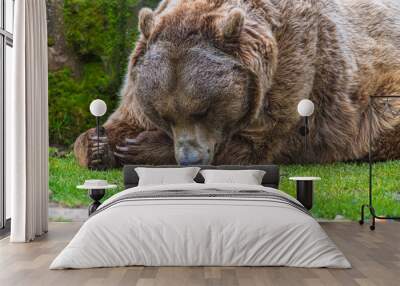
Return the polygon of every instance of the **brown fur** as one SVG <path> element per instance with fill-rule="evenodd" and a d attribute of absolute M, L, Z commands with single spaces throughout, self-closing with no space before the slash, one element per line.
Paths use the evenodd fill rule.
<path fill-rule="evenodd" d="M 108 164 L 129 163 L 171 163 L 175 158 L 179 161 L 193 153 L 201 159 L 201 163 L 233 164 L 305 162 L 303 161 L 327 162 L 362 159 L 368 152 L 367 108 L 369 95 L 400 95 L 400 4 L 393 0 L 298 0 L 250 0 L 246 1 L 198 0 L 166 1 L 160 2 L 158 10 L 141 12 L 139 24 L 142 34 L 130 59 L 120 106 L 105 124 L 108 140 L 107 150 L 116 151 L 118 160 Z M 382 115 L 382 104 L 374 104 L 372 134 L 376 159 L 399 159 L 399 120 L 389 115 Z M 310 153 L 303 153 L 303 139 L 298 131 L 303 122 L 296 110 L 298 101 L 309 97 L 315 104 L 315 113 L 310 119 Z M 87 135 L 81 135 L 76 141 L 75 152 L 80 164 L 90 166 L 92 144 Z M 195 119 L 196 115 L 210 109 L 206 117 Z M 138 136 L 142 139 L 129 143 L 124 139 Z M 400 104 L 392 101 L 393 108 Z M 222 63 L 222 68 L 215 61 Z M 218 99 L 225 99 L 219 104 Z"/>

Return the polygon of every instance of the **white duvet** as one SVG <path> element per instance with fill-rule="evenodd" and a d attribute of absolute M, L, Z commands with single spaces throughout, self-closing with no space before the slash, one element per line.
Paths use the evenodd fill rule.
<path fill-rule="evenodd" d="M 144 200 L 122 202 L 105 209 L 87 220 L 72 240 L 51 264 L 49 269 L 105 267 L 136 265 L 155 266 L 279 266 L 349 268 L 350 264 L 320 226 L 312 217 L 290 205 L 253 198 L 183 198 L 157 198 Z M 214 188 L 230 190 L 265 190 L 289 196 L 278 190 L 261 186 L 230 184 L 181 184 L 171 185 L 137 187 L 129 189 L 115 195 L 102 204 L 101 207 L 130 192 L 139 192 L 159 190 L 203 190 L 207 188 Z"/>

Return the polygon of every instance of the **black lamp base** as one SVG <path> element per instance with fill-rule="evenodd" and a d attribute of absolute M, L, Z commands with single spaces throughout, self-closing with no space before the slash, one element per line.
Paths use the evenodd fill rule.
<path fill-rule="evenodd" d="M 89 216 L 97 210 L 97 209 L 101 204 L 100 200 L 104 197 L 105 193 L 105 189 L 89 189 L 88 192 L 89 196 L 94 202 L 89 206 L 88 211 Z"/>
<path fill-rule="evenodd" d="M 296 182 L 297 186 L 296 196 L 297 200 L 301 202 L 307 210 L 311 210 L 313 206 L 313 181 L 311 180 L 299 180 Z"/>

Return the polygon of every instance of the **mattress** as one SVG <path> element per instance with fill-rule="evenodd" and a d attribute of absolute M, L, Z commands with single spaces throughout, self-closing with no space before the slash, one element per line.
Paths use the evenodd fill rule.
<path fill-rule="evenodd" d="M 279 190 L 262 186 L 231 184 L 192 184 L 148 186 L 136 187 L 123 191 L 106 200 L 99 208 L 84 224 L 72 240 L 50 265 L 50 269 L 110 267 L 141 265 L 148 266 L 276 266 L 311 267 L 350 268 L 350 263 L 327 235 L 317 222 L 297 200 Z"/>

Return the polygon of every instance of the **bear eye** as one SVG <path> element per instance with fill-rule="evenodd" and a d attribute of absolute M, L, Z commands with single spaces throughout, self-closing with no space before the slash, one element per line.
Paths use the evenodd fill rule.
<path fill-rule="evenodd" d="M 160 117 L 162 118 L 161 119 L 165 122 L 169 124 L 170 124 L 174 125 L 175 123 L 173 118 L 169 116 L 165 115 Z"/>
<path fill-rule="evenodd" d="M 203 118 L 207 117 L 208 113 L 209 110 L 207 108 L 206 110 L 198 112 L 193 113 L 189 116 L 193 119 L 197 121 L 198 120 L 205 119 Z"/>

